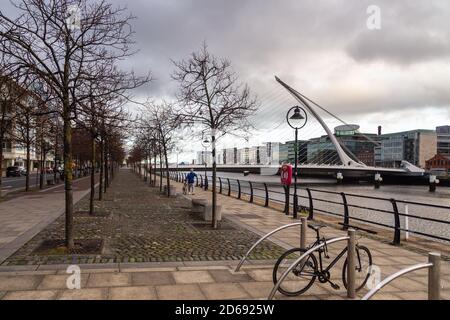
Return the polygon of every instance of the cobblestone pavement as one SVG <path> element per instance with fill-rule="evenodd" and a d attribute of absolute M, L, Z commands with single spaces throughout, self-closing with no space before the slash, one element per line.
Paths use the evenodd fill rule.
<path fill-rule="evenodd" d="M 64 207 L 64 184 L 41 191 L 37 191 L 28 193 L 24 192 L 10 200 L 0 202 L 0 263 L 31 239 L 50 223 L 63 213 Z M 90 182 L 89 178 L 83 178 L 75 181 L 73 186 L 75 202 L 82 198 L 88 191 Z"/>
<path fill-rule="evenodd" d="M 66 282 L 67 278 L 66 265 L 4 266 L 0 266 L 0 298 L 7 299 L 185 299 L 266 299 L 273 287 L 272 278 L 273 261 L 262 262 L 253 260 L 246 263 L 238 274 L 233 271 L 238 261 L 227 261 L 189 262 L 166 262 L 97 264 L 80 266 L 82 270 L 81 290 L 67 290 Z M 218 195 L 218 200 L 222 207 L 223 216 L 244 228 L 260 234 L 268 232 L 280 226 L 293 222 L 292 218 L 270 208 L 266 208 L 228 197 Z M 382 279 L 406 266 L 427 261 L 426 255 L 378 241 L 361 237 L 358 241 L 371 249 L 374 264 L 380 268 Z M 427 298 L 427 270 L 420 270 L 398 279 L 381 290 L 373 299 L 396 300 L 419 300 Z M 331 274 L 333 280 L 342 287 L 338 290 L 332 289 L 329 285 L 316 282 L 306 293 L 296 297 L 290 298 L 277 294 L 275 299 L 305 299 L 342 300 L 347 298 L 340 277 L 342 264 L 338 264 Z M 299 245 L 299 231 L 296 227 L 282 231 L 273 237 L 272 241 L 286 247 Z M 442 261 L 441 270 L 441 298 L 448 300 L 450 296 L 450 265 L 448 261 Z M 332 228 L 323 228 L 322 235 L 326 237 L 343 236 L 345 232 Z M 211 193 L 197 189 L 195 198 L 209 199 Z M 346 244 L 341 243 L 328 248 L 332 257 Z M 307 242 L 313 242 L 314 232 L 308 229 Z M 367 291 L 365 289 L 358 293 L 358 299 Z M 175 183 L 178 189 L 182 184 Z"/>
<path fill-rule="evenodd" d="M 203 261 L 224 260 L 238 260 L 258 238 L 256 234 L 227 221 L 222 222 L 220 230 L 212 230 L 190 212 L 190 202 L 183 197 L 169 198 L 159 194 L 159 188 L 150 188 L 142 182 L 129 170 L 120 170 L 111 187 L 106 194 L 103 203 L 96 202 L 97 212 L 110 215 L 106 217 L 90 217 L 86 215 L 75 216 L 75 239 L 104 239 L 104 248 L 102 253 L 97 255 L 39 255 L 34 252 L 43 241 L 49 239 L 64 239 L 64 217 L 61 216 L 11 257 L 5 261 L 4 265 L 72 264 L 131 262 Z M 266 242 L 249 258 L 259 260 L 272 259 L 279 256 L 284 250 L 270 242 Z M 75 211 L 83 212 L 88 209 L 88 196 L 77 204 Z"/>

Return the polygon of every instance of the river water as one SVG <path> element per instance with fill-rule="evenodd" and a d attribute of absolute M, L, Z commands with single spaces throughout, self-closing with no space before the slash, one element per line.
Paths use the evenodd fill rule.
<path fill-rule="evenodd" d="M 312 191 L 312 197 L 316 199 L 313 204 L 315 212 L 322 213 L 326 211 L 343 216 L 344 212 L 343 200 L 341 192 L 345 193 L 349 208 L 350 224 L 360 219 L 371 221 L 390 226 L 394 226 L 394 215 L 390 213 L 377 211 L 378 210 L 393 211 L 393 206 L 390 199 L 444 206 L 449 208 L 437 208 L 424 205 L 397 203 L 399 214 L 409 214 L 408 218 L 400 215 L 400 228 L 433 235 L 450 239 L 450 225 L 441 222 L 424 220 L 416 217 L 430 218 L 450 222 L 450 187 L 438 187 L 436 193 L 428 192 L 428 186 L 406 185 L 382 185 L 380 189 L 375 189 L 371 184 L 361 184 L 337 185 L 335 179 L 327 179 L 301 178 L 299 182 L 299 201 L 301 206 L 309 207 L 308 195 L 305 188 L 310 188 L 317 191 Z M 228 179 L 230 179 L 230 187 L 232 192 L 238 192 L 238 185 L 236 179 L 240 179 L 241 193 L 250 194 L 250 185 L 248 181 L 252 182 L 255 197 L 265 198 L 264 182 L 268 187 L 270 200 L 282 203 L 286 200 L 279 176 L 265 176 L 253 174 L 246 176 L 236 173 L 218 172 L 218 177 L 221 177 L 223 193 L 228 191 Z M 364 198 L 359 196 L 376 197 L 381 199 Z M 324 191 L 338 192 L 338 194 L 319 192 Z M 197 170 L 197 174 L 204 177 L 204 173 Z M 208 171 L 208 180 L 211 181 L 211 173 Z M 291 194 L 294 192 L 291 187 Z M 337 202 L 331 203 L 325 201 Z"/>

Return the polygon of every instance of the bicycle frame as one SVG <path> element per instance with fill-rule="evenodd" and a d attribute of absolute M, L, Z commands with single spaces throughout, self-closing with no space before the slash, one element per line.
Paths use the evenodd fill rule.
<path fill-rule="evenodd" d="M 319 257 L 319 266 L 318 275 L 329 272 L 341 258 L 345 255 L 349 248 L 345 247 L 333 260 L 324 270 L 323 267 L 323 263 L 322 254 L 324 251 L 322 248 L 318 250 L 317 250 Z M 356 251 L 358 266 L 357 265 L 359 272 L 361 269 L 361 261 L 359 252 L 358 247 L 358 245 L 356 245 Z M 313 245 L 308 248 L 311 248 L 323 242 L 321 240 L 316 240 Z"/>
<path fill-rule="evenodd" d="M 327 269 L 323 269 L 323 262 L 322 255 L 322 251 L 319 251 L 319 266 L 320 270 L 319 271 L 320 273 L 329 272 L 329 270 L 333 268 L 334 266 L 342 257 L 347 251 L 348 249 L 346 248 L 348 247 L 344 248 L 334 260 L 325 268 Z"/>

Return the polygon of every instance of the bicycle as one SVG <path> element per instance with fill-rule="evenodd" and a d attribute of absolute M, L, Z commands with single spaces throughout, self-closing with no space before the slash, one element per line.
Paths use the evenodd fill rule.
<path fill-rule="evenodd" d="M 345 254 L 349 248 L 344 248 L 328 266 L 324 269 L 322 256 L 329 260 L 328 249 L 326 243 L 327 239 L 320 237 L 320 230 L 326 225 L 307 225 L 316 232 L 316 241 L 306 249 L 294 248 L 287 251 L 278 259 L 274 267 L 273 274 L 273 281 L 275 285 L 281 276 L 290 265 L 309 249 L 318 245 L 325 243 L 323 247 L 310 254 L 297 264 L 277 290 L 287 296 L 296 296 L 304 293 L 312 286 L 316 279 L 321 283 L 329 283 L 333 289 L 339 290 L 340 286 L 334 283 L 330 279 L 331 275 L 330 271 Z M 355 247 L 356 249 L 356 267 L 355 286 L 357 291 L 361 290 L 365 285 L 369 277 L 372 264 L 372 256 L 368 248 L 357 243 Z M 342 280 L 345 288 L 347 288 L 347 259 L 346 257 L 342 270 Z M 315 252 L 318 254 L 318 260 L 316 257 Z"/>

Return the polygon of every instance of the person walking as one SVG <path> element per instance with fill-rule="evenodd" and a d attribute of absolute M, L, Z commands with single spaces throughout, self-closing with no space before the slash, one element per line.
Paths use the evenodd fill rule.
<path fill-rule="evenodd" d="M 188 185 L 188 194 L 194 195 L 194 185 L 195 179 L 197 176 L 197 175 L 194 171 L 194 169 L 190 169 L 190 171 L 186 177 L 186 178 Z"/>

